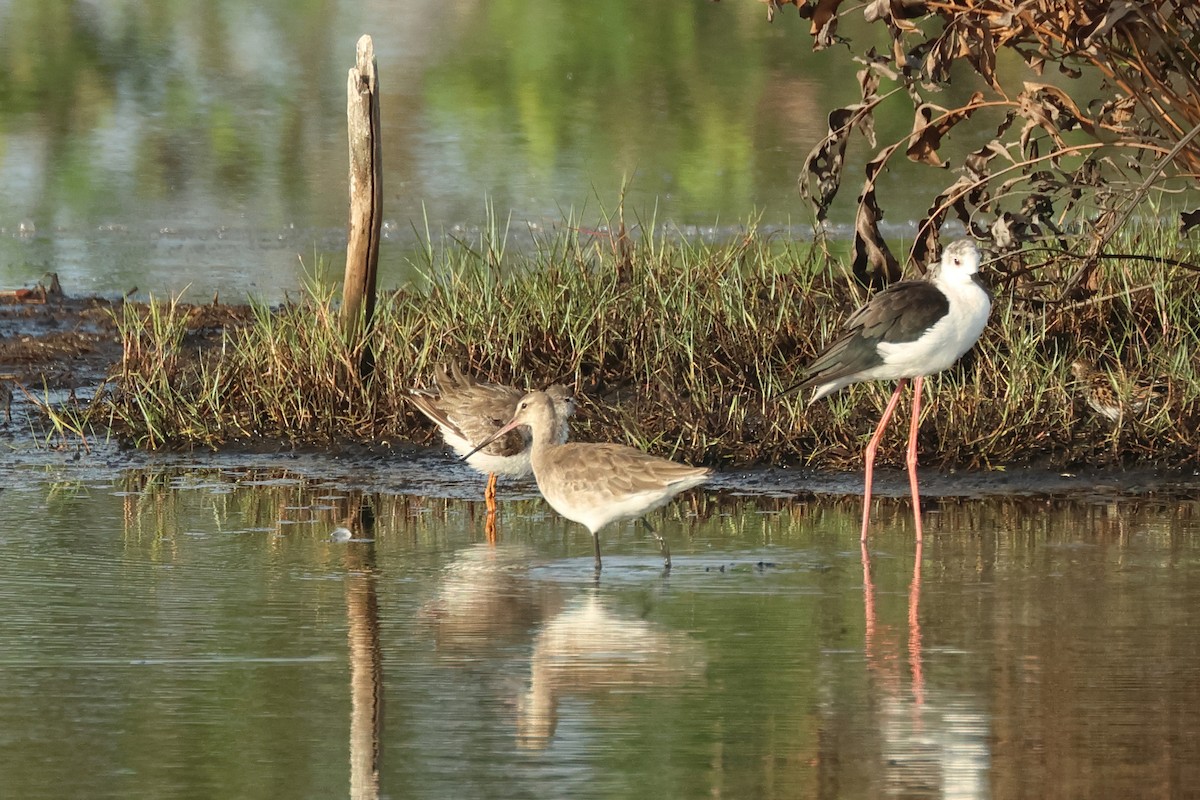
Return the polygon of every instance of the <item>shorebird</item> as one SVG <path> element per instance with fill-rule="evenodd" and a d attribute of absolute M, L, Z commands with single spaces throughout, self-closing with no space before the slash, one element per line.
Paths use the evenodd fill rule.
<path fill-rule="evenodd" d="M 1084 360 L 1077 360 L 1071 364 L 1071 370 L 1088 405 L 1099 414 L 1112 422 L 1120 423 L 1127 414 L 1137 415 L 1147 410 L 1165 389 L 1160 383 L 1136 383 L 1128 386 Z"/>
<path fill-rule="evenodd" d="M 900 281 L 879 292 L 848 318 L 840 335 L 804 371 L 809 376 L 783 393 L 815 387 L 810 404 L 853 383 L 878 380 L 898 380 L 897 386 L 866 449 L 864 502 L 861 541 L 867 540 L 874 459 L 881 437 L 908 381 L 913 380 L 912 416 L 906 460 L 914 509 L 916 541 L 922 540 L 922 524 L 918 486 L 916 442 L 924 377 L 949 368 L 975 344 L 986 324 L 991 308 L 990 294 L 979 277 L 980 254 L 973 242 L 962 239 L 947 246 L 939 263 L 923 279 Z"/>
<path fill-rule="evenodd" d="M 659 542 L 666 570 L 671 566 L 668 544 L 643 518 L 648 513 L 667 504 L 674 496 L 707 480 L 713 472 L 707 468 L 697 468 L 654 456 L 624 445 L 608 443 L 563 443 L 556 433 L 562 425 L 554 402 L 546 392 L 531 392 L 520 400 L 511 421 L 478 446 L 485 447 L 490 440 L 527 425 L 532 435 L 531 456 L 532 468 L 539 490 L 550 505 L 562 516 L 586 526 L 593 535 L 596 572 L 602 569 L 598 532 L 613 521 L 639 519 Z"/>
<path fill-rule="evenodd" d="M 503 435 L 497 432 L 512 416 L 525 392 L 509 386 L 484 382 L 462 372 L 456 363 L 437 367 L 434 379 L 436 390 L 410 389 L 411 400 L 418 410 L 437 425 L 445 442 L 474 469 L 489 476 L 484 498 L 490 515 L 494 513 L 497 476 L 526 477 L 532 473 L 529 434 L 520 430 Z M 565 385 L 554 385 L 545 390 L 555 406 L 557 425 L 551 433 L 557 442 L 566 442 L 569 433 L 568 422 L 575 409 L 573 390 Z"/>

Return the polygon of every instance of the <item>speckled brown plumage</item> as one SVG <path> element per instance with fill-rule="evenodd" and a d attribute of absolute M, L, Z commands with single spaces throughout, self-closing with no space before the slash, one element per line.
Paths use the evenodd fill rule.
<path fill-rule="evenodd" d="M 470 443 L 471 448 L 488 437 L 509 420 L 524 392 L 513 387 L 481 381 L 463 372 L 456 363 L 438 366 L 435 371 L 435 390 L 415 389 L 411 392 L 412 403 L 427 417 L 446 433 Z M 515 456 L 528 448 L 528 436 L 521 431 L 514 430 L 490 443 L 482 452 L 498 456 Z"/>
<path fill-rule="evenodd" d="M 1099 370 L 1089 361 L 1077 360 L 1071 364 L 1071 370 L 1075 378 L 1075 385 L 1091 409 L 1112 422 L 1121 422 L 1126 415 L 1137 415 L 1146 411 L 1166 389 L 1162 382 L 1144 382 L 1126 385 L 1127 381 L 1119 380 L 1107 373 Z"/>
<path fill-rule="evenodd" d="M 435 372 L 435 389 L 412 389 L 409 395 L 416 408 L 437 425 L 445 442 L 461 456 L 467 456 L 467 464 L 490 477 L 484 494 L 490 511 L 495 511 L 495 476 L 524 477 L 532 473 L 528 431 L 513 430 L 495 437 L 491 443 L 475 452 L 477 445 L 493 436 L 512 416 L 524 392 L 513 387 L 481 381 L 461 370 L 456 363 L 438 366 Z M 566 441 L 569 432 L 568 421 L 574 412 L 574 391 L 566 385 L 554 385 L 545 390 L 557 409 L 558 425 L 553 434 L 561 441 Z"/>
<path fill-rule="evenodd" d="M 553 400 L 544 392 L 533 392 L 520 399 L 511 421 L 497 433 L 526 426 L 532 433 L 531 462 L 539 489 L 549 504 L 562 516 L 587 526 L 594 538 L 596 570 L 601 568 L 598 532 L 609 523 L 625 519 L 638 519 L 669 502 L 679 493 L 704 482 L 711 476 L 711 469 L 693 467 L 654 456 L 628 446 L 608 443 L 561 443 L 554 434 L 559 424 Z M 670 568 L 670 555 L 665 540 L 659 537 L 666 567 Z"/>

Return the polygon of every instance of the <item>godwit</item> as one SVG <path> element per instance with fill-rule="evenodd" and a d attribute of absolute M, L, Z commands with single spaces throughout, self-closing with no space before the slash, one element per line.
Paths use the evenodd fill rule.
<path fill-rule="evenodd" d="M 562 516 L 586 526 L 593 535 L 596 572 L 602 569 L 598 532 L 609 523 L 627 519 L 638 519 L 669 502 L 674 496 L 707 480 L 711 474 L 711 469 L 693 467 L 650 455 L 631 447 L 608 443 L 563 443 L 556 434 L 561 425 L 553 400 L 544 392 L 533 392 L 521 398 L 511 421 L 479 445 L 484 448 L 489 441 L 521 426 L 528 426 L 532 437 L 531 454 L 532 468 L 539 490 L 551 506 Z M 642 520 L 647 529 L 659 540 L 665 568 L 670 569 L 670 553 L 666 541 Z"/>
<path fill-rule="evenodd" d="M 974 243 L 966 239 L 948 245 L 940 262 L 922 279 L 897 282 L 875 295 L 848 319 L 842 332 L 805 370 L 808 377 L 782 394 L 815 386 L 810 404 L 852 383 L 876 380 L 898 380 L 898 384 L 865 451 L 865 485 L 861 541 L 867 539 L 874 458 L 886 425 L 909 378 L 913 380 L 912 416 L 906 460 L 913 503 L 916 539 L 922 540 L 922 523 L 918 485 L 916 442 L 924 377 L 949 368 L 973 346 L 985 327 L 991 308 L 990 295 L 978 275 L 980 256 Z"/>
<path fill-rule="evenodd" d="M 437 390 L 415 389 L 409 391 L 412 401 L 418 410 L 437 425 L 445 442 L 473 468 L 490 477 L 484 495 L 489 514 L 494 513 L 497 476 L 526 477 L 532 473 L 528 434 L 520 430 L 503 435 L 497 432 L 512 416 L 525 392 L 508 386 L 484 382 L 462 372 L 455 362 L 448 366 L 438 366 L 434 380 Z M 575 404 L 572 388 L 562 385 L 554 385 L 545 390 L 555 405 L 557 425 L 552 432 L 554 440 L 561 442 L 568 438 L 568 420 L 574 414 Z"/>

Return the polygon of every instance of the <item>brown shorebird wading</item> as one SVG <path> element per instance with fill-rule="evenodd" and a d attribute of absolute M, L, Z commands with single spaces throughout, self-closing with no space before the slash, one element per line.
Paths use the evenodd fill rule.
<path fill-rule="evenodd" d="M 484 494 L 488 512 L 494 513 L 497 476 L 526 477 L 532 473 L 528 432 L 515 430 L 504 434 L 496 433 L 512 417 L 524 391 L 507 386 L 484 382 L 462 372 L 456 363 L 440 366 L 435 373 L 435 390 L 411 389 L 411 400 L 418 410 L 437 425 L 445 442 L 472 467 L 490 477 Z M 555 405 L 558 424 L 551 433 L 556 442 L 567 441 L 568 421 L 575 408 L 573 390 L 565 385 L 553 385 L 546 390 Z"/>
<path fill-rule="evenodd" d="M 879 292 L 849 318 L 838 338 L 806 368 L 807 378 L 782 393 L 816 387 L 810 404 L 852 383 L 879 380 L 898 380 L 898 384 L 865 451 L 865 485 L 861 540 L 867 539 L 874 460 L 881 437 L 908 380 L 913 379 L 912 415 L 906 460 L 914 509 L 916 540 L 921 541 L 923 533 L 918 485 L 916 444 L 924 376 L 946 370 L 967 352 L 981 335 L 991 310 L 990 295 L 978 276 L 980 254 L 972 241 L 962 239 L 946 247 L 941 260 L 924 279 L 900 281 Z"/>
<path fill-rule="evenodd" d="M 544 392 L 532 392 L 521 399 L 511 421 L 496 432 L 493 438 L 526 425 L 532 434 L 531 461 L 538 488 L 549 504 L 562 516 L 586 526 L 593 535 L 596 571 L 602 567 L 598 532 L 609 523 L 629 519 L 641 519 L 648 513 L 668 503 L 674 496 L 707 480 L 711 474 L 711 469 L 693 467 L 650 455 L 631 447 L 608 443 L 562 443 L 555 434 L 561 424 L 552 399 Z M 666 569 L 670 568 L 670 554 L 666 541 L 642 521 L 660 543 Z"/>

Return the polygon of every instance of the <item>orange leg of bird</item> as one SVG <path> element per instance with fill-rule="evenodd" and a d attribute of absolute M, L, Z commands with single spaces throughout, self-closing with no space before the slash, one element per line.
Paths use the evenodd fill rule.
<path fill-rule="evenodd" d="M 915 536 L 918 543 L 922 541 L 923 533 L 917 470 L 918 459 L 916 450 L 917 438 L 920 422 L 920 412 L 923 382 L 923 377 L 916 377 L 913 383 L 912 420 L 911 419 L 906 460 L 912 497 L 915 526 Z"/>
<path fill-rule="evenodd" d="M 901 379 L 884 411 L 876 430 L 865 451 L 865 479 L 864 502 L 861 536 L 861 541 L 866 541 L 868 531 L 870 512 L 870 502 L 873 479 L 873 466 L 878 446 L 887 424 L 897 405 L 902 391 L 908 379 Z"/>
<path fill-rule="evenodd" d="M 494 514 L 496 510 L 496 493 L 497 477 L 495 473 L 490 473 L 485 492 L 485 501 L 487 510 L 489 514 Z"/>

